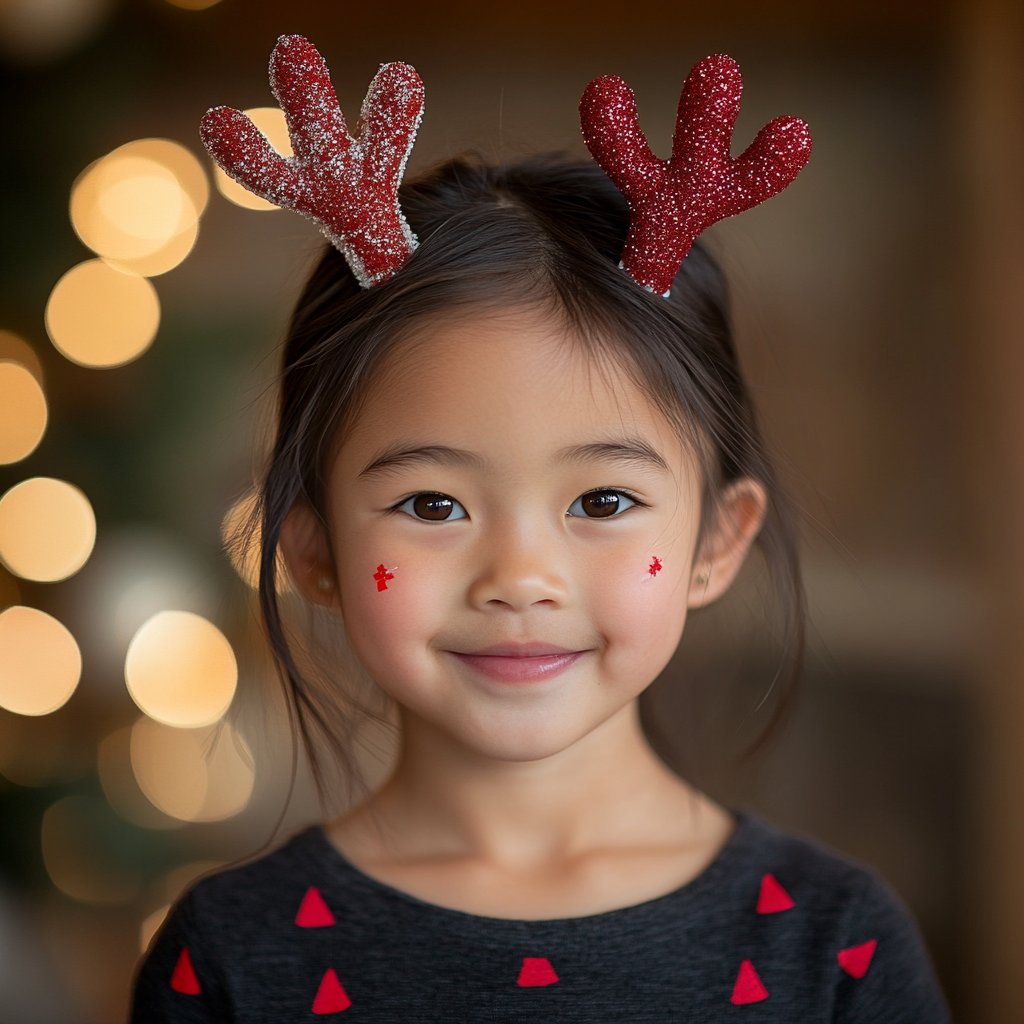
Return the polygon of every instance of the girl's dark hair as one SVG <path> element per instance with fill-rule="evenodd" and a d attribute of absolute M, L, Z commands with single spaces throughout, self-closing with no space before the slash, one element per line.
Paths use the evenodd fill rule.
<path fill-rule="evenodd" d="M 762 738 L 782 719 L 792 700 L 804 651 L 804 604 L 794 520 L 771 462 L 737 358 L 727 308 L 727 292 L 722 273 L 711 255 L 698 242 L 684 261 L 668 300 L 641 289 L 618 267 L 630 222 L 626 201 L 598 166 L 555 156 L 545 156 L 498 168 L 465 156 L 448 162 L 402 186 L 400 204 L 421 245 L 394 278 L 368 291 L 361 290 L 340 253 L 328 246 L 297 301 L 284 348 L 276 435 L 259 502 L 261 561 L 259 595 L 264 622 L 293 716 L 320 784 L 325 779 L 321 751 L 326 746 L 342 765 L 352 769 L 352 719 L 362 708 L 333 681 L 314 678 L 284 621 L 280 607 L 277 550 L 282 523 L 295 502 L 306 502 L 324 521 L 327 480 L 333 453 L 387 354 L 431 320 L 517 306 L 540 307 L 563 322 L 569 335 L 591 350 L 613 358 L 682 433 L 702 462 L 705 523 L 726 485 L 743 476 L 759 481 L 768 495 L 767 515 L 758 539 L 778 600 L 783 622 L 782 663 L 772 683 L 776 691 L 775 710 Z"/>

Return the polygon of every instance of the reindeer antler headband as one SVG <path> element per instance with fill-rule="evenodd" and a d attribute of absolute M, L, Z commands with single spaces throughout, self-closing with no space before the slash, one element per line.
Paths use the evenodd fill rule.
<path fill-rule="evenodd" d="M 350 136 L 322 57 L 306 38 L 292 35 L 280 37 L 270 59 L 270 84 L 285 114 L 295 157 L 281 157 L 244 114 L 226 107 L 213 108 L 202 118 L 201 133 L 206 149 L 227 174 L 257 195 L 310 217 L 344 255 L 361 286 L 367 289 L 392 277 L 418 245 L 399 207 L 398 190 L 423 111 L 423 84 L 413 67 L 397 63 L 383 65 L 371 84 L 362 108 L 358 141 Z M 645 288 L 665 296 L 694 239 L 711 224 L 759 204 L 785 188 L 808 161 L 812 141 L 805 123 L 795 118 L 778 118 L 769 123 L 740 157 L 731 160 L 729 148 L 742 88 L 738 67 L 730 57 L 714 56 L 697 63 L 686 80 L 681 97 L 671 160 L 654 157 L 640 128 L 633 94 L 622 80 L 612 75 L 593 80 L 585 91 L 580 107 L 584 139 L 593 156 L 630 203 L 631 225 L 621 264 Z"/>
<path fill-rule="evenodd" d="M 400 210 L 397 193 L 423 112 L 423 85 L 415 69 L 402 63 L 384 64 L 369 87 L 361 112 L 359 140 L 350 136 L 324 61 L 313 45 L 300 35 L 279 38 L 270 59 L 270 83 L 285 116 L 295 157 L 286 158 L 275 152 L 263 135 L 244 114 L 223 106 L 208 111 L 201 121 L 201 134 L 205 147 L 225 172 L 246 188 L 278 206 L 288 207 L 315 221 L 346 258 L 359 283 L 366 289 L 391 277 L 417 247 L 417 241 Z"/>
<path fill-rule="evenodd" d="M 593 157 L 628 200 L 632 220 L 621 263 L 634 280 L 655 293 L 666 295 L 695 238 L 713 223 L 762 203 L 788 186 L 810 158 L 811 140 L 807 124 L 794 117 L 778 117 L 762 128 L 751 145 L 734 161 L 730 156 L 731 137 L 740 105 L 742 79 L 736 62 L 726 55 L 709 56 L 696 64 L 685 81 L 679 103 L 672 156 L 668 161 L 654 157 L 640 128 L 634 95 L 622 78 L 607 75 L 591 82 L 582 96 L 580 111 L 584 140 Z"/>

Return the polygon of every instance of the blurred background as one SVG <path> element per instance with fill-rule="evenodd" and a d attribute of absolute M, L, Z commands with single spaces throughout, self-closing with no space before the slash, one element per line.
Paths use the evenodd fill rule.
<path fill-rule="evenodd" d="M 351 122 L 379 62 L 411 61 L 425 79 L 428 105 L 409 171 L 472 147 L 495 161 L 553 149 L 584 156 L 575 109 L 585 84 L 597 74 L 618 73 L 633 86 L 654 151 L 667 156 L 680 84 L 694 60 L 722 51 L 738 58 L 747 84 L 736 149 L 773 115 L 798 114 L 813 126 L 815 155 L 795 185 L 766 205 L 707 233 L 732 282 L 739 343 L 788 484 L 803 513 L 813 647 L 801 697 L 785 733 L 755 759 L 738 760 L 772 669 L 756 563 L 732 596 L 691 623 L 679 654 L 644 699 L 645 724 L 662 755 L 723 802 L 747 806 L 872 864 L 915 910 L 959 1021 L 998 1024 L 1024 1021 L 1024 353 L 1024 6 L 999 0 L 676 3 L 545 2 L 358 5 L 328 0 L 0 0 L 0 691 L 0 1024 L 113 1024 L 124 1019 L 133 968 L 169 905 L 191 880 L 315 819 L 318 806 L 304 774 L 289 803 L 289 736 L 254 620 L 250 562 L 224 539 L 243 512 L 266 437 L 277 345 L 296 293 L 323 243 L 313 227 L 218 181 L 198 142 L 197 121 L 215 103 L 247 109 L 284 149 L 266 78 L 267 55 L 280 32 L 304 32 L 323 51 Z"/>

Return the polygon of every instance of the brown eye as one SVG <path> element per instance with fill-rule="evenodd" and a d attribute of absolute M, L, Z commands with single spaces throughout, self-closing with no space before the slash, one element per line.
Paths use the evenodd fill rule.
<path fill-rule="evenodd" d="M 606 518 L 611 517 L 632 503 L 625 496 L 613 491 L 599 491 L 583 495 L 570 507 L 569 514 L 594 518 Z"/>
<path fill-rule="evenodd" d="M 461 512 L 461 515 L 457 514 L 453 518 L 462 518 L 465 514 L 460 504 L 450 497 L 446 495 L 435 493 L 426 493 L 415 496 L 410 502 L 412 514 L 421 519 L 432 521 L 442 521 L 453 517 L 453 513 Z"/>

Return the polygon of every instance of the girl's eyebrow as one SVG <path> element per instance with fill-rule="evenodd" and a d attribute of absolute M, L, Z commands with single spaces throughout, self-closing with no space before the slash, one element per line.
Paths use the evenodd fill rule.
<path fill-rule="evenodd" d="M 573 446 L 562 449 L 559 453 L 560 460 L 573 462 L 614 461 L 629 463 L 640 463 L 664 472 L 669 472 L 669 467 L 665 459 L 652 447 L 639 437 L 627 436 L 607 441 Z"/>
<path fill-rule="evenodd" d="M 360 472 L 360 477 L 412 464 L 430 464 L 460 467 L 476 467 L 481 465 L 483 461 L 479 455 L 470 451 L 438 445 L 406 446 L 399 444 L 383 450 Z"/>
<path fill-rule="evenodd" d="M 414 464 L 431 464 L 452 467 L 475 468 L 481 466 L 484 460 L 477 453 L 442 445 L 426 445 L 408 446 L 400 443 L 383 450 L 360 472 L 360 477 Z M 557 456 L 560 461 L 575 462 L 614 461 L 646 465 L 664 472 L 670 471 L 667 462 L 657 451 L 639 437 L 624 437 L 618 439 L 571 446 L 562 449 Z"/>

